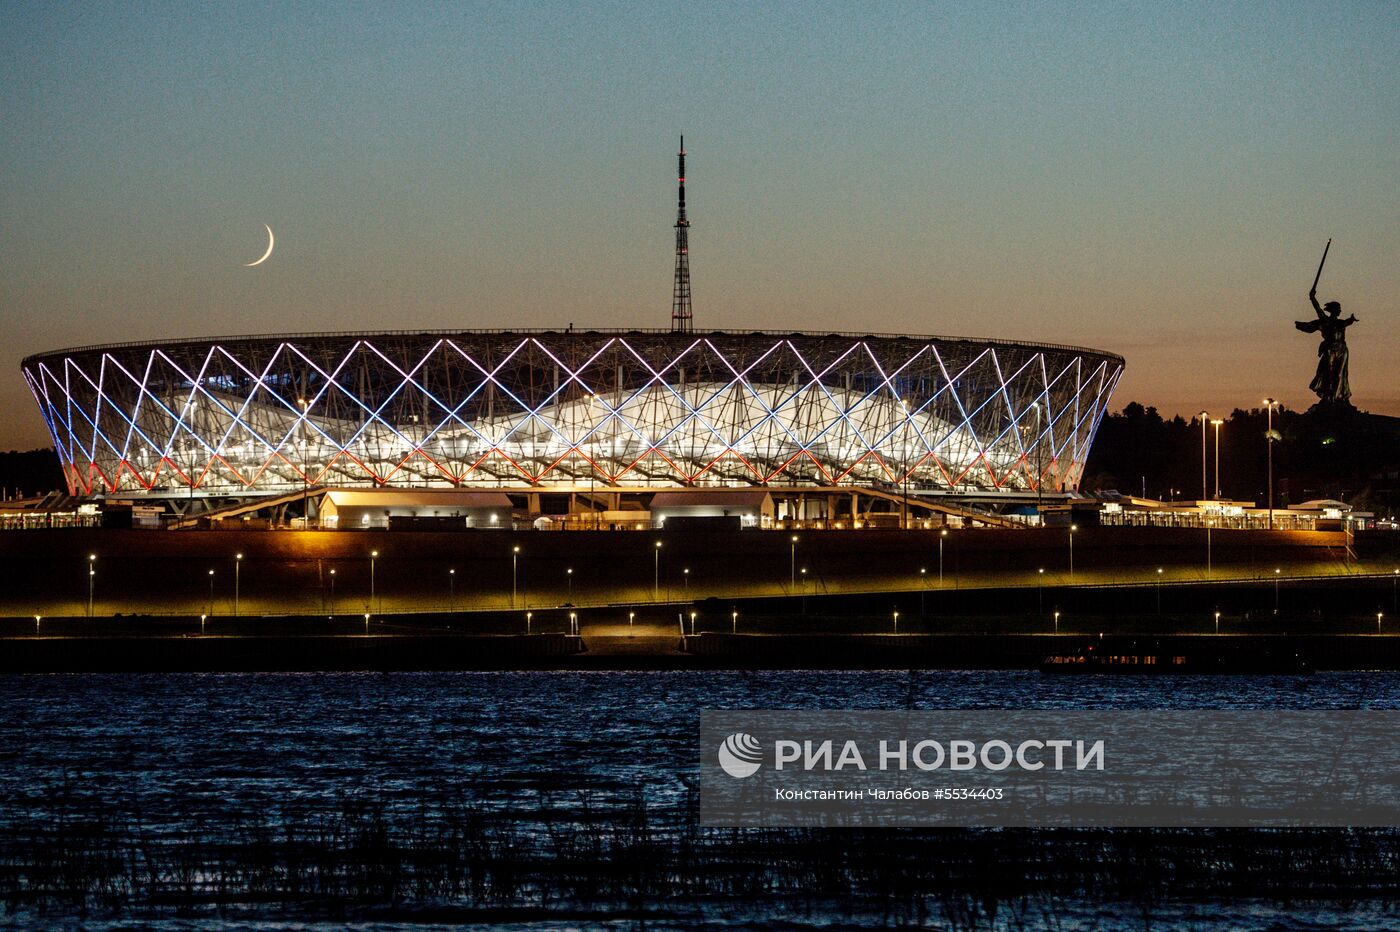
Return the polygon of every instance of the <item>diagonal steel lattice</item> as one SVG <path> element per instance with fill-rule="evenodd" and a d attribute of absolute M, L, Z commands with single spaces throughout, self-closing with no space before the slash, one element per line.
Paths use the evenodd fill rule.
<path fill-rule="evenodd" d="M 531 331 L 520 330 L 287 335 L 102 346 L 37 355 L 23 361 L 24 374 L 48 424 L 74 495 L 199 492 L 235 496 L 281 493 L 309 484 L 348 487 L 573 486 L 590 480 L 615 485 L 896 484 L 950 490 L 1063 490 L 1077 487 L 1091 441 L 1124 366 L 1119 356 L 1080 348 L 945 338 L 800 333 Z"/>

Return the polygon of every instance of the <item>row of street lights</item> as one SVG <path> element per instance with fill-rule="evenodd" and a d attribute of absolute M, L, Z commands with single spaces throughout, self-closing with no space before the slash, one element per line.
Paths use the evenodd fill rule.
<path fill-rule="evenodd" d="M 567 632 L 573 636 L 579 636 L 581 629 L 578 612 L 571 610 L 568 614 L 569 623 Z M 531 611 L 525 611 L 525 634 L 532 634 L 533 617 L 535 613 Z M 690 635 L 695 636 L 698 612 L 691 611 L 689 615 L 690 621 Z M 737 625 L 738 611 L 734 609 L 731 613 L 731 633 L 737 633 Z M 628 616 L 629 628 L 635 624 L 636 611 L 629 611 Z M 682 621 L 681 631 L 683 637 L 685 634 L 685 627 Z M 36 615 L 36 625 L 39 620 Z"/>
<path fill-rule="evenodd" d="M 518 594 L 518 577 L 521 548 L 516 544 L 512 549 L 512 589 L 511 606 L 514 610 Z M 659 583 L 660 557 L 664 541 L 656 540 L 653 547 L 654 561 L 653 600 L 659 601 Z M 567 601 L 572 605 L 573 596 L 574 568 L 566 567 L 565 574 L 568 596 Z M 686 567 L 681 570 L 687 600 L 689 594 L 690 568 Z M 796 539 L 794 536 L 794 548 Z M 449 572 L 455 573 L 455 569 Z"/>
<path fill-rule="evenodd" d="M 92 553 L 87 560 L 88 596 L 87 617 L 93 617 L 97 553 Z M 234 577 L 233 616 L 240 615 L 241 567 L 244 556 L 240 551 L 234 555 Z M 370 550 L 370 608 L 382 614 L 382 604 L 377 605 L 376 569 L 379 550 Z M 514 610 L 518 595 L 520 546 L 512 546 L 512 587 L 511 606 Z M 794 534 L 790 539 L 790 579 L 793 593 L 797 592 L 796 546 L 800 538 Z M 659 562 L 663 541 L 654 541 L 654 565 L 653 598 L 659 602 Z M 1078 524 L 1070 524 L 1068 530 L 1068 566 L 1070 583 L 1074 580 L 1073 546 Z M 1392 572 L 1392 611 L 1400 614 L 1400 568 Z M 214 589 L 216 570 L 210 567 L 207 572 L 209 591 L 206 615 L 214 614 Z M 946 528 L 939 535 L 939 588 L 944 584 L 944 544 L 947 534 Z M 1038 611 L 1043 614 L 1044 566 L 1037 569 Z M 1206 572 L 1208 580 L 1213 573 L 1211 544 L 1211 523 L 1207 522 L 1207 551 Z M 455 568 L 448 568 L 450 609 L 455 612 Z M 569 605 L 573 604 L 574 568 L 569 566 L 565 571 Z M 925 614 L 924 592 L 927 570 L 919 568 L 921 616 Z M 331 612 L 334 613 L 336 570 L 333 566 L 329 571 Z M 1281 568 L 1275 568 L 1274 614 L 1278 612 Z M 1163 567 L 1156 568 L 1157 612 L 1161 612 L 1161 586 Z M 682 572 L 687 600 L 689 595 L 690 567 L 684 567 Z M 805 598 L 807 567 L 801 567 L 802 581 L 801 593 Z"/>
<path fill-rule="evenodd" d="M 1223 424 L 1223 419 L 1211 419 L 1208 412 L 1203 410 L 1199 415 L 1201 420 L 1202 432 L 1202 499 L 1207 500 L 1212 498 L 1209 490 L 1207 472 L 1207 446 L 1206 433 L 1207 423 L 1215 427 L 1215 491 L 1214 500 L 1220 498 L 1219 442 L 1220 428 Z"/>
<path fill-rule="evenodd" d="M 1215 480 L 1213 501 L 1221 499 L 1220 443 L 1220 429 L 1224 422 L 1221 418 L 1210 418 L 1209 412 L 1202 410 L 1199 415 L 1202 429 L 1202 500 L 1212 499 L 1209 491 L 1207 471 L 1207 449 L 1206 428 L 1208 423 L 1215 428 L 1215 448 L 1214 452 Z M 1282 403 L 1275 398 L 1264 398 L 1263 403 L 1266 409 L 1267 493 L 1268 528 L 1273 529 L 1274 494 L 1273 489 L 1273 463 L 1272 450 L 1274 444 L 1279 438 L 1272 429 L 1272 411 Z"/>
<path fill-rule="evenodd" d="M 569 633 L 574 636 L 578 636 L 580 629 L 577 612 L 569 611 Z M 1217 637 L 1220 633 L 1220 624 L 1223 613 L 1216 609 L 1213 613 L 1214 633 Z M 892 612 L 892 632 L 897 635 L 901 612 L 896 607 Z M 1058 635 L 1061 610 L 1057 609 L 1052 612 L 1053 633 Z M 691 637 L 696 634 L 697 612 L 691 611 L 689 615 Z M 738 611 L 734 609 L 731 613 L 731 634 L 737 634 L 737 625 Z M 534 612 L 526 612 L 526 635 L 530 634 Z M 1382 634 L 1383 612 L 1377 611 L 1376 616 L 1378 636 Z M 633 625 L 636 614 L 633 610 L 629 615 L 629 626 Z M 1160 577 L 1158 583 L 1158 610 L 1160 613 Z M 682 620 L 681 633 L 685 636 L 685 626 Z M 1158 568 L 1156 573 L 1161 574 L 1163 568 Z M 36 631 L 39 619 L 36 615 Z M 1395 572 L 1400 577 L 1400 569 Z M 368 624 L 369 614 L 365 617 Z"/>
<path fill-rule="evenodd" d="M 241 567 L 244 555 L 240 552 L 235 554 L 234 560 L 235 578 L 233 609 L 233 616 L 238 618 L 240 609 Z M 206 614 L 201 616 L 202 626 L 205 616 L 214 614 L 214 587 L 216 572 L 215 568 L 210 568 L 207 573 L 209 584 L 209 591 Z"/>
<path fill-rule="evenodd" d="M 236 552 L 233 557 L 234 569 L 233 617 L 239 617 L 241 606 L 241 568 L 244 557 L 243 552 Z M 97 555 L 93 553 L 88 556 L 86 573 L 88 582 L 87 617 L 92 617 L 94 609 L 94 593 Z M 216 568 L 209 568 L 206 573 L 208 584 L 208 595 L 205 612 L 201 616 L 202 620 L 214 614 L 215 593 L 214 589 L 217 573 Z M 369 606 L 374 607 L 376 596 L 375 569 L 379 552 L 373 549 L 370 553 L 370 595 Z M 334 603 L 334 589 L 336 569 L 332 567 L 329 571 L 332 606 Z M 455 568 L 448 571 L 455 576 Z M 378 609 L 382 612 L 382 603 Z"/>
<path fill-rule="evenodd" d="M 511 608 L 515 609 L 519 594 L 519 561 L 522 548 L 518 545 L 514 545 L 511 552 L 512 566 Z M 653 547 L 654 559 L 653 600 L 659 602 L 659 583 L 660 557 L 664 542 L 656 540 Z M 568 566 L 565 572 L 569 604 L 573 603 L 573 591 L 574 569 Z M 687 567 L 682 570 L 685 589 L 688 598 L 690 569 Z M 449 572 L 455 574 L 455 569 Z"/>
<path fill-rule="evenodd" d="M 789 592 L 794 594 L 806 592 L 805 578 L 808 571 L 806 567 L 799 568 L 796 559 L 796 550 L 801 536 L 794 534 L 789 537 L 790 551 L 790 565 Z M 948 533 L 948 529 L 941 529 L 938 540 L 938 584 L 940 589 L 944 587 L 945 578 L 944 565 L 944 548 Z M 654 545 L 655 549 L 654 583 L 653 594 L 654 600 L 659 601 L 659 559 L 662 542 L 657 540 Z M 682 570 L 686 587 L 687 599 L 689 590 L 689 567 Z M 1071 536 L 1070 547 L 1070 573 L 1073 578 L 1073 542 Z M 798 587 L 799 573 L 802 577 L 802 587 Z M 1071 525 L 1071 534 L 1077 530 L 1077 525 Z M 926 570 L 920 569 L 921 576 L 925 574 Z"/>
<path fill-rule="evenodd" d="M 1222 612 L 1216 609 L 1213 613 L 1214 633 L 1218 637 L 1220 634 L 1220 624 L 1222 616 Z M 1382 635 L 1383 631 L 1382 627 L 1384 615 L 1382 611 L 1376 612 L 1377 631 L 1377 635 Z M 1053 631 L 1058 636 L 1059 623 L 1061 612 L 1057 610 L 1053 612 Z M 895 633 L 897 633 L 898 610 L 894 612 L 895 622 Z"/>
<path fill-rule="evenodd" d="M 369 551 L 370 569 L 370 589 L 368 606 L 382 615 L 382 605 L 377 596 L 377 561 L 380 552 L 376 549 Z M 244 554 L 239 552 L 234 555 L 234 576 L 233 617 L 239 617 L 241 608 L 241 570 Z M 522 547 L 513 544 L 511 552 L 512 570 L 511 608 L 515 609 L 519 596 L 519 562 Z M 98 556 L 94 553 L 89 555 L 87 567 L 88 587 L 87 617 L 92 617 L 94 609 L 95 565 Z M 654 563 L 653 600 L 659 601 L 659 581 L 660 559 L 663 542 L 657 539 L 654 543 Z M 209 586 L 206 610 L 202 617 L 214 614 L 216 569 L 210 568 L 206 573 Z M 790 540 L 790 585 L 795 593 L 798 573 L 795 550 L 800 537 L 794 534 Z M 944 542 L 948 534 L 946 528 L 939 536 L 939 587 L 944 585 Z M 338 571 L 333 567 L 328 570 L 330 612 L 334 614 L 336 576 Z M 448 569 L 450 611 L 455 611 L 455 583 L 456 567 Z M 565 572 L 569 604 L 573 602 L 574 568 L 568 567 Z M 681 570 L 687 600 L 689 595 L 690 567 Z M 804 596 L 807 567 L 802 567 L 803 589 Z M 1072 572 L 1072 545 L 1071 541 L 1071 576 Z"/>

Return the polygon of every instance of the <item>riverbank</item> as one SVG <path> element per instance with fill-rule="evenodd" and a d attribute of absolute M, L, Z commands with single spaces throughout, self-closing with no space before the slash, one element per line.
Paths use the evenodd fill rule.
<path fill-rule="evenodd" d="M 1400 567 L 1394 534 L 1372 543 L 1358 539 L 1354 560 L 1341 533 L 1167 528 L 1022 529 L 891 530 L 772 532 L 571 532 L 209 531 L 162 532 L 82 529 L 0 533 L 0 615 L 209 614 L 216 615 L 401 613 L 530 610 L 564 605 L 593 606 L 806 596 L 823 597 L 1019 588 L 1025 590 L 1161 582 L 1167 585 L 1279 577 L 1286 585 L 1304 578 L 1390 572 Z"/>
<path fill-rule="evenodd" d="M 1104 585 L 901 590 L 880 592 L 554 606 L 509 610 L 249 615 L 130 614 L 0 617 L 0 672 L 184 671 L 211 672 L 682 669 L 1037 669 L 1048 654 L 1078 651 L 1092 643 L 1103 652 L 1210 658 L 1214 669 L 1267 670 L 1275 658 L 1288 657 L 1322 670 L 1400 669 L 1400 586 L 1390 573 L 1360 576 Z"/>
<path fill-rule="evenodd" d="M 1275 634 L 1087 635 L 1082 633 L 956 634 L 732 634 L 713 632 L 683 636 L 650 628 L 635 634 L 559 634 L 503 635 L 378 633 L 225 635 L 157 634 L 70 636 L 13 636 L 0 638 L 0 673 L 169 672 L 392 672 L 536 670 L 824 670 L 828 669 L 1035 670 L 1048 654 L 1071 654 L 1089 647 L 1103 654 L 1170 657 L 1207 658 L 1219 673 L 1288 670 L 1280 661 L 1294 658 L 1317 670 L 1400 670 L 1400 636 L 1367 634 Z M 1163 667 L 1132 672 L 1167 672 Z"/>

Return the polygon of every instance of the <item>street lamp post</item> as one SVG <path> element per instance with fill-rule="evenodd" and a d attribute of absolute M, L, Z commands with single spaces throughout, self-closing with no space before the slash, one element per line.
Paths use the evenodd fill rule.
<path fill-rule="evenodd" d="M 1220 429 L 1224 422 L 1222 419 L 1212 419 L 1211 423 L 1215 429 L 1215 499 L 1219 500 L 1221 495 L 1220 456 Z"/>
<path fill-rule="evenodd" d="M 926 617 L 925 598 L 927 586 L 926 574 L 926 568 L 921 567 L 919 571 L 920 576 L 919 580 L 920 596 L 920 617 L 922 622 L 926 621 Z"/>
<path fill-rule="evenodd" d="M 1058 635 L 1058 623 L 1060 616 L 1061 612 L 1057 610 L 1053 612 L 1054 625 L 1054 629 L 1053 627 L 1054 634 Z"/>
<path fill-rule="evenodd" d="M 1276 615 L 1279 613 L 1279 585 L 1281 572 L 1281 568 L 1275 568 L 1275 585 L 1273 614 Z"/>
<path fill-rule="evenodd" d="M 1218 610 L 1214 612 L 1215 632 L 1216 636 L 1220 634 L 1219 627 L 1221 615 L 1221 612 Z"/>
<path fill-rule="evenodd" d="M 93 601 L 95 574 L 95 566 L 96 554 L 90 554 L 88 560 L 88 593 L 87 616 L 90 617 L 93 615 Z"/>
<path fill-rule="evenodd" d="M 803 566 L 800 570 L 800 604 L 801 614 L 805 615 L 805 602 L 806 588 L 807 568 Z"/>
<path fill-rule="evenodd" d="M 654 601 L 659 601 L 659 557 L 663 542 L 658 540 L 654 544 L 654 578 L 653 597 Z"/>
<path fill-rule="evenodd" d="M 1206 526 L 1207 560 L 1207 568 L 1206 577 L 1208 581 L 1212 575 L 1212 561 L 1211 538 L 1211 534 L 1213 526 L 1213 521 L 1207 519 Z"/>
<path fill-rule="evenodd" d="M 1164 571 L 1162 567 L 1158 567 L 1156 571 L 1157 576 L 1156 587 L 1156 612 L 1161 615 L 1161 591 L 1162 575 Z"/>
<path fill-rule="evenodd" d="M 796 588 L 796 573 L 795 550 L 798 539 L 798 535 L 792 535 L 790 539 L 790 591 Z"/>
<path fill-rule="evenodd" d="M 572 567 L 566 568 L 567 588 L 567 601 L 572 604 L 573 594 L 573 575 L 574 571 Z"/>
<path fill-rule="evenodd" d="M 235 618 L 239 616 L 240 605 L 239 607 L 241 575 L 241 564 L 243 557 L 243 553 L 236 553 L 235 558 L 235 586 L 233 612 Z"/>
<path fill-rule="evenodd" d="M 449 578 L 449 610 L 455 613 L 455 568 L 450 568 L 448 572 Z"/>
<path fill-rule="evenodd" d="M 1043 592 L 1044 568 L 1038 568 L 1037 575 L 1038 615 L 1043 615 Z"/>
<path fill-rule="evenodd" d="M 898 626 L 899 614 L 900 614 L 898 610 L 893 610 L 893 633 L 897 635 L 898 631 Z"/>
<path fill-rule="evenodd" d="M 528 611 L 524 614 L 526 614 L 526 633 L 528 636 L 531 632 L 531 625 L 533 613 Z"/>
<path fill-rule="evenodd" d="M 1382 626 L 1383 612 L 1378 611 L 1376 615 L 1377 623 L 1377 633 L 1379 636 L 1382 632 Z"/>
<path fill-rule="evenodd" d="M 512 547 L 512 579 L 511 602 L 511 609 L 515 608 L 517 597 L 518 565 L 518 559 L 520 552 L 520 547 L 517 545 Z"/>
<path fill-rule="evenodd" d="M 689 580 L 690 570 L 687 566 L 683 571 L 684 589 L 685 597 L 688 601 L 689 595 Z"/>
<path fill-rule="evenodd" d="M 215 570 L 211 568 L 208 571 L 209 593 L 208 600 L 208 614 L 213 614 L 214 598 L 214 592 Z"/>
<path fill-rule="evenodd" d="M 737 618 L 738 612 L 736 610 L 731 612 L 731 634 L 737 634 Z"/>
<path fill-rule="evenodd" d="M 1272 428 L 1272 409 L 1280 402 L 1271 398 L 1267 398 L 1263 400 L 1266 405 L 1267 418 L 1266 437 L 1267 459 L 1267 491 L 1268 527 L 1271 531 L 1273 527 L 1273 512 L 1274 508 L 1272 450 L 1274 442 L 1274 434 Z"/>
<path fill-rule="evenodd" d="M 1202 500 L 1209 499 L 1207 469 L 1207 426 L 1209 419 L 1209 413 L 1203 410 L 1199 415 L 1201 420 L 1202 438 Z"/>
<path fill-rule="evenodd" d="M 634 625 L 635 617 L 635 611 L 629 611 L 629 627 L 632 627 Z"/>
<path fill-rule="evenodd" d="M 369 608 L 371 612 L 376 611 L 382 613 L 382 604 L 376 607 L 376 585 L 375 581 L 376 577 L 376 563 L 379 552 L 373 549 L 370 554 L 371 567 Z"/>
<path fill-rule="evenodd" d="M 336 569 L 332 567 L 328 572 L 330 583 L 330 593 L 329 616 L 333 618 L 335 613 L 335 591 Z"/>
<path fill-rule="evenodd" d="M 944 569 L 943 554 L 944 542 L 948 533 L 946 529 L 942 529 L 939 538 L 939 570 L 938 577 L 940 591 L 944 585 Z"/>
<path fill-rule="evenodd" d="M 1068 540 L 1069 578 L 1072 585 L 1074 578 L 1073 547 L 1074 534 L 1077 530 L 1077 524 L 1071 524 L 1069 527 Z"/>

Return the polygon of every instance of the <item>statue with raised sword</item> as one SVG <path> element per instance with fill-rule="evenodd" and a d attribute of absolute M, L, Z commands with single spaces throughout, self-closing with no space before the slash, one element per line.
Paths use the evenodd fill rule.
<path fill-rule="evenodd" d="M 1358 320 L 1354 315 L 1341 319 L 1341 304 L 1335 300 L 1320 306 L 1317 297 L 1317 285 L 1332 241 L 1328 239 L 1309 297 L 1317 319 L 1295 322 L 1296 329 L 1308 333 L 1321 333 L 1322 339 L 1318 349 L 1318 362 L 1315 374 L 1309 387 L 1319 397 L 1319 405 L 1337 405 L 1350 406 L 1351 392 L 1348 371 L 1349 354 L 1345 338 L 1345 330 Z"/>

